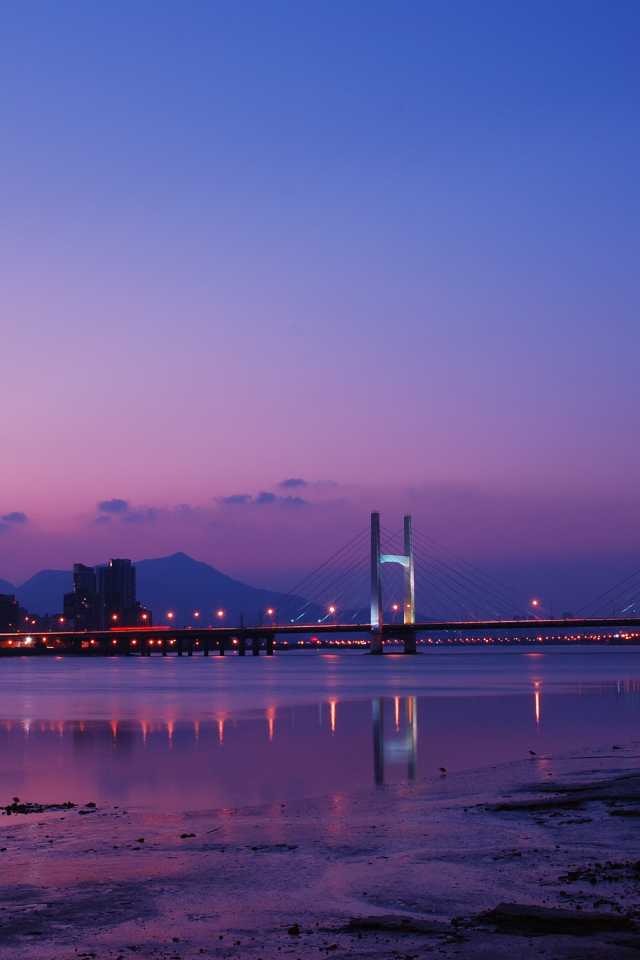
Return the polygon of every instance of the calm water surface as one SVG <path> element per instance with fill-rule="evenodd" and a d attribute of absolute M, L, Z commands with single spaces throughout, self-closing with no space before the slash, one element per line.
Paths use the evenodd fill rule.
<path fill-rule="evenodd" d="M 43 802 L 91 801 L 161 810 L 198 809 L 280 801 L 351 790 L 378 783 L 436 774 L 441 765 L 451 772 L 529 756 L 528 750 L 544 753 L 640 740 L 640 648 L 574 648 L 530 650 L 484 648 L 431 650 L 415 657 L 390 656 L 376 659 L 357 653 L 290 653 L 267 657 L 52 659 L 7 659 L 0 661 L 0 803 L 8 803 L 12 797 Z"/>

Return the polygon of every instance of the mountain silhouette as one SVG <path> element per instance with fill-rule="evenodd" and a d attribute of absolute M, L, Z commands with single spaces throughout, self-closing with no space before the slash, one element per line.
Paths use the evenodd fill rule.
<path fill-rule="evenodd" d="M 62 613 L 63 607 L 63 595 L 73 589 L 73 576 L 71 571 L 51 570 L 45 570 L 40 571 L 19 587 L 11 589 L 19 603 L 31 613 L 40 615 Z"/>
<path fill-rule="evenodd" d="M 247 626 L 258 621 L 262 615 L 265 624 L 270 621 L 265 611 L 272 606 L 276 609 L 285 596 L 277 592 L 256 588 L 227 576 L 208 564 L 197 561 L 181 551 L 170 556 L 135 562 L 137 599 L 152 611 L 155 625 L 176 624 L 181 626 L 212 625 L 238 626 L 241 613 Z M 63 605 L 63 594 L 72 590 L 72 571 L 42 570 L 16 589 L 6 581 L 0 581 L 0 592 L 14 593 L 19 602 L 32 614 L 61 613 Z M 287 600 L 295 606 L 302 605 L 305 601 L 299 597 L 299 604 L 289 596 Z M 310 618 L 317 615 L 313 604 L 308 611 Z M 220 609 L 224 612 L 223 618 L 216 615 Z M 166 617 L 169 612 L 174 614 L 173 618 Z"/>
<path fill-rule="evenodd" d="M 268 624 L 267 609 L 272 607 L 276 608 L 285 595 L 276 592 L 253 587 L 227 576 L 208 564 L 196 560 L 180 552 L 167 557 L 136 562 L 137 598 L 153 611 L 154 624 L 158 625 L 176 622 L 181 626 L 208 625 L 238 625 L 242 613 L 246 625 L 258 621 L 261 615 Z M 166 616 L 168 612 L 175 613 L 174 618 L 170 619 Z M 224 614 L 223 618 L 217 615 L 221 609 Z M 195 612 L 199 612 L 199 617 L 194 617 Z M 300 604 L 305 602 L 300 597 Z"/>

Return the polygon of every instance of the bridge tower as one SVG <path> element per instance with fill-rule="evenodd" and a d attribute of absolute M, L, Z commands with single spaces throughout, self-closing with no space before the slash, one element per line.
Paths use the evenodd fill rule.
<path fill-rule="evenodd" d="M 380 516 L 378 512 L 373 512 L 371 518 L 371 654 L 383 654 L 383 618 L 381 576 L 381 563 L 400 563 L 404 569 L 404 600 L 403 621 L 405 628 L 415 624 L 415 585 L 412 522 L 412 517 L 408 515 L 404 517 L 404 554 L 381 554 L 380 541 Z M 402 631 L 407 638 L 405 645 L 405 652 L 415 652 L 415 631 Z"/>

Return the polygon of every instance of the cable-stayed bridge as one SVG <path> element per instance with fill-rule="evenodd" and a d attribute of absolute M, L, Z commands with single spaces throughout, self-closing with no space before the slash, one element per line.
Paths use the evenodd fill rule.
<path fill-rule="evenodd" d="M 367 639 L 372 654 L 382 654 L 385 640 L 402 641 L 405 653 L 415 653 L 417 634 L 454 633 L 461 634 L 514 631 L 627 629 L 640 631 L 636 607 L 640 602 L 640 571 L 636 572 L 573 615 L 554 619 L 537 599 L 523 596 L 413 528 L 412 516 L 405 516 L 402 530 L 393 531 L 381 526 L 379 513 L 374 512 L 369 525 L 282 597 L 277 608 L 268 608 L 246 623 L 242 616 L 239 625 L 180 629 L 176 627 L 122 628 L 90 633 L 49 633 L 46 637 L 12 634 L 0 638 L 0 653 L 25 652 L 25 645 L 35 652 L 88 653 L 191 655 L 200 652 L 206 655 L 215 647 L 222 654 L 230 648 L 245 656 L 248 645 L 257 656 L 263 646 L 272 655 L 276 637 L 334 634 L 361 635 Z"/>

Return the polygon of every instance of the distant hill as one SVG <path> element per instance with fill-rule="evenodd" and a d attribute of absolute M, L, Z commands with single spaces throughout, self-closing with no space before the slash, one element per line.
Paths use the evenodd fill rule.
<path fill-rule="evenodd" d="M 157 625 L 170 622 L 166 617 L 167 612 L 174 612 L 180 625 L 211 624 L 237 625 L 242 612 L 246 624 L 253 622 L 271 606 L 277 607 L 284 594 L 252 587 L 229 577 L 204 562 L 199 562 L 180 552 L 167 557 L 136 562 L 137 598 L 153 611 L 154 621 Z M 225 613 L 224 619 L 219 619 L 216 614 L 221 608 Z M 201 616 L 197 619 L 192 615 L 197 611 Z"/>
<path fill-rule="evenodd" d="M 277 607 L 283 595 L 277 592 L 255 588 L 225 575 L 206 563 L 197 561 L 182 552 L 166 557 L 135 562 L 138 600 L 153 611 L 155 625 L 168 624 L 167 611 L 177 614 L 174 621 L 185 626 L 197 624 L 237 626 L 241 612 L 247 625 L 255 621 L 262 614 L 267 623 L 265 612 L 271 606 Z M 42 570 L 17 589 L 6 581 L 0 581 L 0 592 L 14 593 L 20 604 L 32 613 L 51 614 L 63 612 L 63 594 L 72 590 L 72 571 Z M 224 619 L 216 617 L 219 609 L 224 610 Z M 315 616 L 315 608 L 309 608 L 309 616 Z M 201 615 L 196 619 L 193 615 L 196 611 Z"/>
<path fill-rule="evenodd" d="M 19 587 L 11 590 L 15 595 L 20 604 L 31 613 L 35 613 L 40 615 L 61 613 L 63 609 L 63 595 L 73 589 L 73 576 L 71 571 L 51 570 L 42 570 Z"/>

